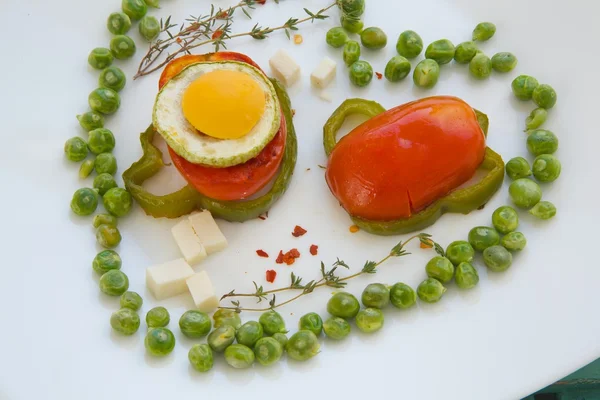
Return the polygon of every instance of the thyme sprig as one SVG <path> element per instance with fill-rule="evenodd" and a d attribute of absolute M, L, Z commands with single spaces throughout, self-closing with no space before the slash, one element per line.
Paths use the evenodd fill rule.
<path fill-rule="evenodd" d="M 377 268 L 390 259 L 394 257 L 403 257 L 411 254 L 406 249 L 406 245 L 417 238 L 422 243 L 429 245 L 433 244 L 435 249 L 439 254 L 439 248 L 443 253 L 443 248 L 437 243 L 431 239 L 431 235 L 425 233 L 421 233 L 411 237 L 405 241 L 401 241 L 393 247 L 387 255 L 377 262 L 373 261 L 366 261 L 361 270 L 351 275 L 345 277 L 341 277 L 336 274 L 339 268 L 351 269 L 343 260 L 337 259 L 332 265 L 330 269 L 325 268 L 325 263 L 321 262 L 320 269 L 321 278 L 317 280 L 311 280 L 303 285 L 303 279 L 292 272 L 290 278 L 290 285 L 276 289 L 268 290 L 264 290 L 263 286 L 253 282 L 255 291 L 251 293 L 236 293 L 234 289 L 223 295 L 220 300 L 232 297 L 253 297 L 257 299 L 257 304 L 267 300 L 270 306 L 262 308 L 247 308 L 242 306 L 239 300 L 235 300 L 231 301 L 232 306 L 222 307 L 219 308 L 235 310 L 236 312 L 249 311 L 261 312 L 281 307 L 311 293 L 317 288 L 325 286 L 336 288 L 343 288 L 347 285 L 347 281 L 365 274 L 373 274 L 377 272 Z M 291 290 L 297 290 L 301 292 L 293 297 L 283 302 L 277 302 L 276 294 Z"/>
<path fill-rule="evenodd" d="M 316 12 L 304 8 L 304 12 L 309 16 L 304 18 L 289 18 L 284 24 L 274 27 L 262 27 L 258 23 L 248 32 L 232 34 L 232 27 L 235 11 L 239 9 L 249 18 L 251 18 L 249 10 L 254 9 L 257 0 L 242 0 L 237 4 L 226 9 L 216 8 L 212 4 L 210 14 L 196 17 L 191 15 L 181 25 L 172 23 L 171 16 L 161 21 L 161 34 L 165 34 L 169 37 L 163 39 L 159 38 L 155 42 L 151 43 L 148 51 L 141 61 L 134 79 L 150 74 L 162 68 L 175 58 L 185 54 L 190 54 L 193 49 L 210 44 L 214 45 L 214 51 L 218 51 L 222 48 L 226 49 L 228 40 L 246 36 L 259 40 L 265 39 L 272 33 L 279 30 L 284 30 L 288 38 L 292 37 L 290 32 L 298 30 L 298 25 L 306 22 L 327 19 L 326 11 L 337 5 L 337 1 Z M 171 31 L 178 26 L 178 32 L 174 33 Z M 166 58 L 161 56 L 167 51 Z M 175 51 L 168 51 L 174 47 Z"/>

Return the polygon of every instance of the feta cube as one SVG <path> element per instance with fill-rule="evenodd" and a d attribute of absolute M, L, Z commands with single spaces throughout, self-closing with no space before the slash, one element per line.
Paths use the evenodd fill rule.
<path fill-rule="evenodd" d="M 311 74 L 311 83 L 314 87 L 319 88 L 324 88 L 328 86 L 335 77 L 336 73 L 336 62 L 329 58 L 325 57 Z"/>
<path fill-rule="evenodd" d="M 186 262 L 191 265 L 195 265 L 207 257 L 207 253 L 199 238 L 193 229 L 189 219 L 186 218 L 175 225 L 171 231 L 174 238 Z"/>
<path fill-rule="evenodd" d="M 301 71 L 299 66 L 284 49 L 279 49 L 269 61 L 269 64 L 275 77 L 283 83 L 287 87 L 293 85 L 300 77 L 300 73 Z"/>
<path fill-rule="evenodd" d="M 193 268 L 182 258 L 165 263 L 147 268 L 146 273 L 146 285 L 154 297 L 158 300 L 164 299 L 184 293 L 187 289 L 186 280 L 194 274 Z"/>
<path fill-rule="evenodd" d="M 209 313 L 215 310 L 219 305 L 219 301 L 216 296 L 211 282 L 206 271 L 202 271 L 193 275 L 186 280 L 186 283 L 189 291 L 192 296 L 196 308 L 202 312 Z"/>
<path fill-rule="evenodd" d="M 205 210 L 204 211 L 190 215 L 189 220 L 194 231 L 199 238 L 200 242 L 204 247 L 208 255 L 220 251 L 227 247 L 227 241 L 209 211 Z"/>

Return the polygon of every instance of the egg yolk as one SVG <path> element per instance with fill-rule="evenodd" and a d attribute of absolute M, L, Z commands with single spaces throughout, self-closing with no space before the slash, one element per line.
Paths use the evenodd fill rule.
<path fill-rule="evenodd" d="M 182 107 L 184 115 L 190 124 L 199 131 L 211 137 L 222 139 L 236 139 L 248 134 L 261 118 L 265 108 L 265 94 L 259 85 L 251 76 L 244 72 L 227 70 L 218 70 L 204 74 L 189 85 L 182 98 Z"/>

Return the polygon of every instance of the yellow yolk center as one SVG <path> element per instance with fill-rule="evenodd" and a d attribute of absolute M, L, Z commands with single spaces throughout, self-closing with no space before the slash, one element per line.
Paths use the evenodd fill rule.
<path fill-rule="evenodd" d="M 222 139 L 236 139 L 248 134 L 261 118 L 265 108 L 265 95 L 259 84 L 246 73 L 228 70 L 216 70 L 203 75 L 189 85 L 182 98 L 182 107 L 184 115 L 190 124 L 199 131 L 211 137 Z"/>

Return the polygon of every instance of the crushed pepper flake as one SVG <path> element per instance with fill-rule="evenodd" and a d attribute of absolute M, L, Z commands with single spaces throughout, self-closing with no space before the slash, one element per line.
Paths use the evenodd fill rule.
<path fill-rule="evenodd" d="M 352 233 L 355 233 L 359 231 L 360 229 L 357 225 L 353 225 L 349 227 L 349 231 Z"/>
<path fill-rule="evenodd" d="M 298 237 L 303 236 L 306 232 L 307 234 L 307 230 L 298 225 L 296 225 L 293 230 L 292 234 L 294 237 Z"/>
<path fill-rule="evenodd" d="M 269 257 L 268 252 L 267 254 L 264 250 L 260 249 L 258 250 L 256 250 L 257 255 L 260 257 L 268 258 Z"/>
<path fill-rule="evenodd" d="M 318 253 L 318 246 L 313 244 L 312 246 L 311 244 L 309 251 L 311 255 L 316 256 Z"/>
<path fill-rule="evenodd" d="M 381 73 L 377 72 L 375 72 L 376 76 L 378 80 L 381 80 L 383 76 Z"/>
<path fill-rule="evenodd" d="M 284 256 L 283 251 L 280 250 L 275 262 L 278 264 L 282 264 L 284 261 Z"/>
<path fill-rule="evenodd" d="M 266 273 L 266 278 L 267 282 L 272 283 L 274 282 L 277 274 L 275 270 L 267 270 Z"/>

